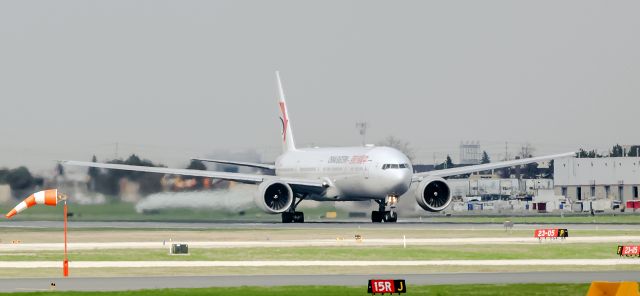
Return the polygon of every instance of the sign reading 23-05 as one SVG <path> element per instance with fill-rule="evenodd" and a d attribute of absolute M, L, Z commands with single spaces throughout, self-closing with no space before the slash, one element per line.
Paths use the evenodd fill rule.
<path fill-rule="evenodd" d="M 399 293 L 406 293 L 406 289 L 405 280 L 394 280 L 390 279 L 386 280 L 377 279 L 369 280 L 368 287 L 368 293 L 372 294 Z"/>
<path fill-rule="evenodd" d="M 534 237 L 539 239 L 546 238 L 567 238 L 568 236 L 568 230 L 566 229 L 536 229 L 534 232 Z"/>

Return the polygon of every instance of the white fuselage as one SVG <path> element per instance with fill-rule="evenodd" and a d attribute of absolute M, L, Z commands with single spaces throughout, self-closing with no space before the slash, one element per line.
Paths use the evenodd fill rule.
<path fill-rule="evenodd" d="M 275 163 L 277 176 L 310 179 L 319 179 L 325 181 L 329 185 L 323 193 L 310 195 L 308 199 L 360 200 L 371 199 L 380 199 L 390 196 L 400 196 L 408 190 L 411 183 L 413 169 L 409 160 L 403 153 L 396 149 L 388 147 L 346 147 L 342 148 L 319 148 L 299 149 L 286 152 L 277 158 Z"/>

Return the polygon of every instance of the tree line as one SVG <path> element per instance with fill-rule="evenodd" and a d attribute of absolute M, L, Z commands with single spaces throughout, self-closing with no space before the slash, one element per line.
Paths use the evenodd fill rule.
<path fill-rule="evenodd" d="M 114 196 L 119 194 L 120 188 L 119 184 L 120 180 L 125 179 L 136 182 L 140 185 L 139 191 L 141 195 L 147 195 L 163 191 L 162 180 L 165 174 L 150 173 L 146 172 L 119 170 L 102 170 L 98 168 L 90 167 L 88 170 L 89 180 L 88 184 L 89 190 L 101 193 L 110 196 Z M 135 154 L 131 154 L 126 160 L 118 159 L 110 160 L 105 163 L 112 164 L 120 164 L 137 166 L 156 167 L 167 167 L 161 164 L 156 164 L 149 160 L 141 158 Z M 191 160 L 190 164 L 185 169 L 206 170 L 207 168 L 200 160 Z M 194 177 L 197 181 L 196 186 L 192 189 L 202 189 L 203 177 Z M 92 162 L 98 162 L 97 157 L 93 155 Z"/>
<path fill-rule="evenodd" d="M 530 163 L 523 166 L 509 167 L 494 170 L 496 174 L 502 178 L 509 178 L 514 175 L 518 178 L 532 179 L 539 178 L 553 178 L 553 160 L 550 160 L 548 168 L 539 168 L 539 163 Z M 448 154 L 446 158 L 442 163 L 435 165 L 434 169 L 439 170 L 451 168 L 467 166 L 468 165 L 456 164 L 453 162 L 451 157 Z M 482 153 L 481 164 L 486 164 L 492 162 L 487 152 L 483 151 Z M 471 174 L 465 174 L 453 177 L 454 178 L 468 178 Z M 481 174 L 488 174 L 492 171 L 485 171 Z M 526 157 L 534 157 L 531 154 Z M 515 158 L 520 159 L 520 155 Z"/>
<path fill-rule="evenodd" d="M 624 149 L 620 144 L 616 144 L 606 153 L 600 153 L 595 149 L 590 150 L 586 150 L 581 148 L 576 154 L 576 158 L 592 158 L 613 157 L 636 157 L 640 156 L 640 145 L 634 145 L 630 146 L 628 150 Z"/>
<path fill-rule="evenodd" d="M 23 166 L 17 168 L 11 169 L 4 168 L 0 169 L 0 184 L 9 185 L 13 192 L 18 192 L 27 191 L 37 186 L 42 186 L 44 182 L 42 177 L 34 177 L 28 169 Z"/>

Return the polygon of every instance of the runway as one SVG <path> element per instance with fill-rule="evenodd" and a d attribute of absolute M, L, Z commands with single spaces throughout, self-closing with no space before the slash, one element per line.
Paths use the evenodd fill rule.
<path fill-rule="evenodd" d="M 490 260 L 413 260 L 395 261 L 391 260 L 379 261 L 362 260 L 354 261 L 326 261 L 320 260 L 304 261 L 279 261 L 275 260 L 237 261 L 73 261 L 69 262 L 69 268 L 149 268 L 172 267 L 369 267 L 381 267 L 390 266 L 394 267 L 417 266 L 607 266 L 640 265 L 640 261 L 633 258 L 621 258 L 619 259 L 512 259 Z M 60 268 L 60 261 L 0 261 L 0 268 Z"/>
<path fill-rule="evenodd" d="M 243 222 L 165 222 L 117 221 L 92 222 L 74 221 L 69 222 L 70 229 L 93 228 L 138 229 L 254 229 L 304 229 L 335 228 L 340 229 L 349 228 L 402 229 L 454 229 L 459 230 L 494 229 L 504 229 L 503 223 L 465 223 L 431 222 L 427 219 L 423 221 L 416 219 L 402 219 L 396 223 L 373 223 L 366 221 L 359 221 L 347 220 L 343 221 L 311 222 L 296 224 L 289 223 L 285 224 L 277 222 L 269 223 Z M 517 230 L 532 230 L 538 228 L 545 228 L 560 227 L 572 230 L 637 230 L 637 224 L 603 224 L 581 223 L 568 224 L 560 223 L 516 223 L 512 229 Z M 62 221 L 10 221 L 0 220 L 0 228 L 63 228 Z"/>
<path fill-rule="evenodd" d="M 203 241 L 187 242 L 191 247 L 206 248 L 245 248 L 268 247 L 334 247 L 355 246 L 359 247 L 366 246 L 401 246 L 405 244 L 410 245 L 476 245 L 499 244 L 528 244 L 551 243 L 627 243 L 640 241 L 640 236 L 586 236 L 584 237 L 571 237 L 566 239 L 542 240 L 531 237 L 502 237 L 448 238 L 430 238 L 364 239 L 358 242 L 354 239 L 343 240 L 331 239 L 272 240 L 266 241 Z M 110 249 L 157 249 L 170 247 L 164 242 L 159 241 L 155 242 L 103 242 L 69 243 L 69 250 Z M 32 251 L 59 250 L 63 248 L 63 243 L 20 243 L 18 244 L 0 244 L 0 251 Z"/>
<path fill-rule="evenodd" d="M 640 242 L 640 235 L 636 232 L 620 232 L 631 235 L 596 236 L 598 232 L 582 233 L 589 236 L 575 236 L 562 240 L 539 240 L 529 236 L 503 237 L 433 237 L 428 230 L 492 230 L 498 232 L 505 231 L 501 224 L 405 222 L 398 223 L 339 222 L 294 224 L 268 223 L 196 223 L 154 222 L 70 222 L 70 229 L 85 229 L 85 233 L 96 229 L 121 230 L 169 229 L 169 233 L 191 230 L 221 229 L 225 232 L 233 233 L 237 230 L 250 230 L 254 235 L 215 240 L 196 235 L 189 237 L 201 241 L 178 241 L 197 249 L 234 248 L 298 247 L 313 246 L 322 247 L 345 246 L 360 247 L 416 245 L 465 245 L 532 244 L 619 243 Z M 179 288 L 246 285 L 260 286 L 307 285 L 341 285 L 366 287 L 367 280 L 373 278 L 404 278 L 409 285 L 494 283 L 572 283 L 599 280 L 619 281 L 640 279 L 640 271 L 563 272 L 403 274 L 345 275 L 246 275 L 212 276 L 144 277 L 107 277 L 7 279 L 0 279 L 0 291 L 7 292 L 48 290 L 51 282 L 56 282 L 57 290 L 127 290 L 161 288 Z M 206 268 L 254 269 L 259 268 L 282 270 L 290 268 L 305 271 L 325 268 L 333 270 L 355 267 L 368 271 L 383 271 L 393 267 L 407 267 L 401 269 L 414 271 L 429 270 L 452 270 L 448 267 L 480 266 L 471 270 L 496 269 L 490 266 L 511 266 L 522 271 L 522 266 L 569 266 L 577 266 L 574 270 L 582 270 L 582 266 L 620 266 L 616 269 L 638 269 L 640 261 L 633 258 L 617 258 L 613 259 L 524 259 L 502 260 L 474 260 L 338 261 L 119 261 L 70 261 L 70 269 L 81 269 L 88 275 L 92 275 L 92 268 L 107 269 L 130 268 L 141 271 L 162 268 L 170 271 L 172 267 L 185 269 Z M 168 249 L 169 241 L 163 242 L 164 236 L 177 238 L 166 234 L 150 241 L 140 237 L 129 237 L 137 241 L 122 242 L 109 240 L 70 242 L 69 250 L 146 249 Z M 356 241 L 352 234 L 336 239 L 330 237 L 306 236 L 300 239 L 293 237 L 255 236 L 263 230 L 276 231 L 294 229 L 301 232 L 319 233 L 333 228 L 342 229 L 336 236 L 361 230 L 374 230 L 361 241 Z M 618 224 L 516 224 L 514 230 L 532 230 L 538 228 L 562 227 L 570 230 L 636 230 L 638 225 Z M 7 253 L 25 251 L 61 251 L 64 244 L 45 240 L 44 243 L 0 243 L 0 251 Z M 22 277 L 39 268 L 60 268 L 61 261 L 0 261 L 0 268 L 22 270 L 18 273 Z M 0 223 L 0 229 L 16 227 L 39 233 L 38 229 L 62 228 L 62 223 L 45 221 L 13 221 Z M 414 235 L 403 240 L 401 235 L 394 236 L 395 230 L 411 229 Z M 379 229 L 392 234 L 389 238 L 376 238 L 372 233 Z M 21 229 L 8 233 L 21 233 Z"/>
<path fill-rule="evenodd" d="M 53 281 L 56 285 L 56 290 L 65 291 L 73 290 L 78 291 L 106 291 L 175 288 L 230 287 L 243 286 L 279 286 L 302 285 L 320 285 L 361 286 L 365 293 L 368 279 L 381 278 L 406 279 L 409 293 L 412 285 L 467 284 L 498 284 L 521 283 L 588 283 L 594 281 L 637 281 L 640 276 L 640 271 L 569 272 L 564 272 L 484 273 L 449 273 L 427 274 L 390 274 L 362 275 L 267 275 L 195 276 L 173 277 L 118 277 L 110 278 L 106 277 L 86 278 L 42 278 L 0 279 L 0 292 L 47 291 Z"/>

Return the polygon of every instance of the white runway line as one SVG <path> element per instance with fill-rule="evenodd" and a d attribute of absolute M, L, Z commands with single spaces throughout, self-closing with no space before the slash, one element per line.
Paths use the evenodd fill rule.
<path fill-rule="evenodd" d="M 629 243 L 640 242 L 640 236 L 589 236 L 587 237 L 570 237 L 564 240 L 558 239 L 553 240 L 549 239 L 541 241 L 532 237 L 480 238 L 428 238 L 424 239 L 412 238 L 407 238 L 405 243 L 409 246 L 414 245 L 475 245 L 498 244 L 527 244 L 550 243 Z M 307 240 L 261 241 L 214 241 L 192 242 L 185 241 L 180 243 L 188 243 L 190 247 L 207 248 L 239 248 L 262 247 L 313 247 L 336 246 L 403 246 L 402 236 L 396 239 L 369 239 L 365 238 L 361 243 L 352 238 L 346 238 L 342 240 L 329 239 Z M 69 250 L 112 249 L 150 249 L 169 248 L 169 242 L 164 245 L 160 242 L 114 242 L 92 243 L 72 243 L 69 244 Z M 26 251 L 49 250 L 59 250 L 63 248 L 63 243 L 22 243 L 18 244 L 0 244 L 0 251 Z"/>
<path fill-rule="evenodd" d="M 603 266 L 626 265 L 640 265 L 640 261 L 632 258 L 622 259 L 526 259 L 504 260 L 425 260 L 403 261 L 73 261 L 69 262 L 69 268 L 144 268 L 167 267 L 302 267 L 359 266 L 363 267 L 372 266 L 555 266 Z M 61 261 L 1 261 L 0 268 L 58 268 L 62 266 Z"/>

